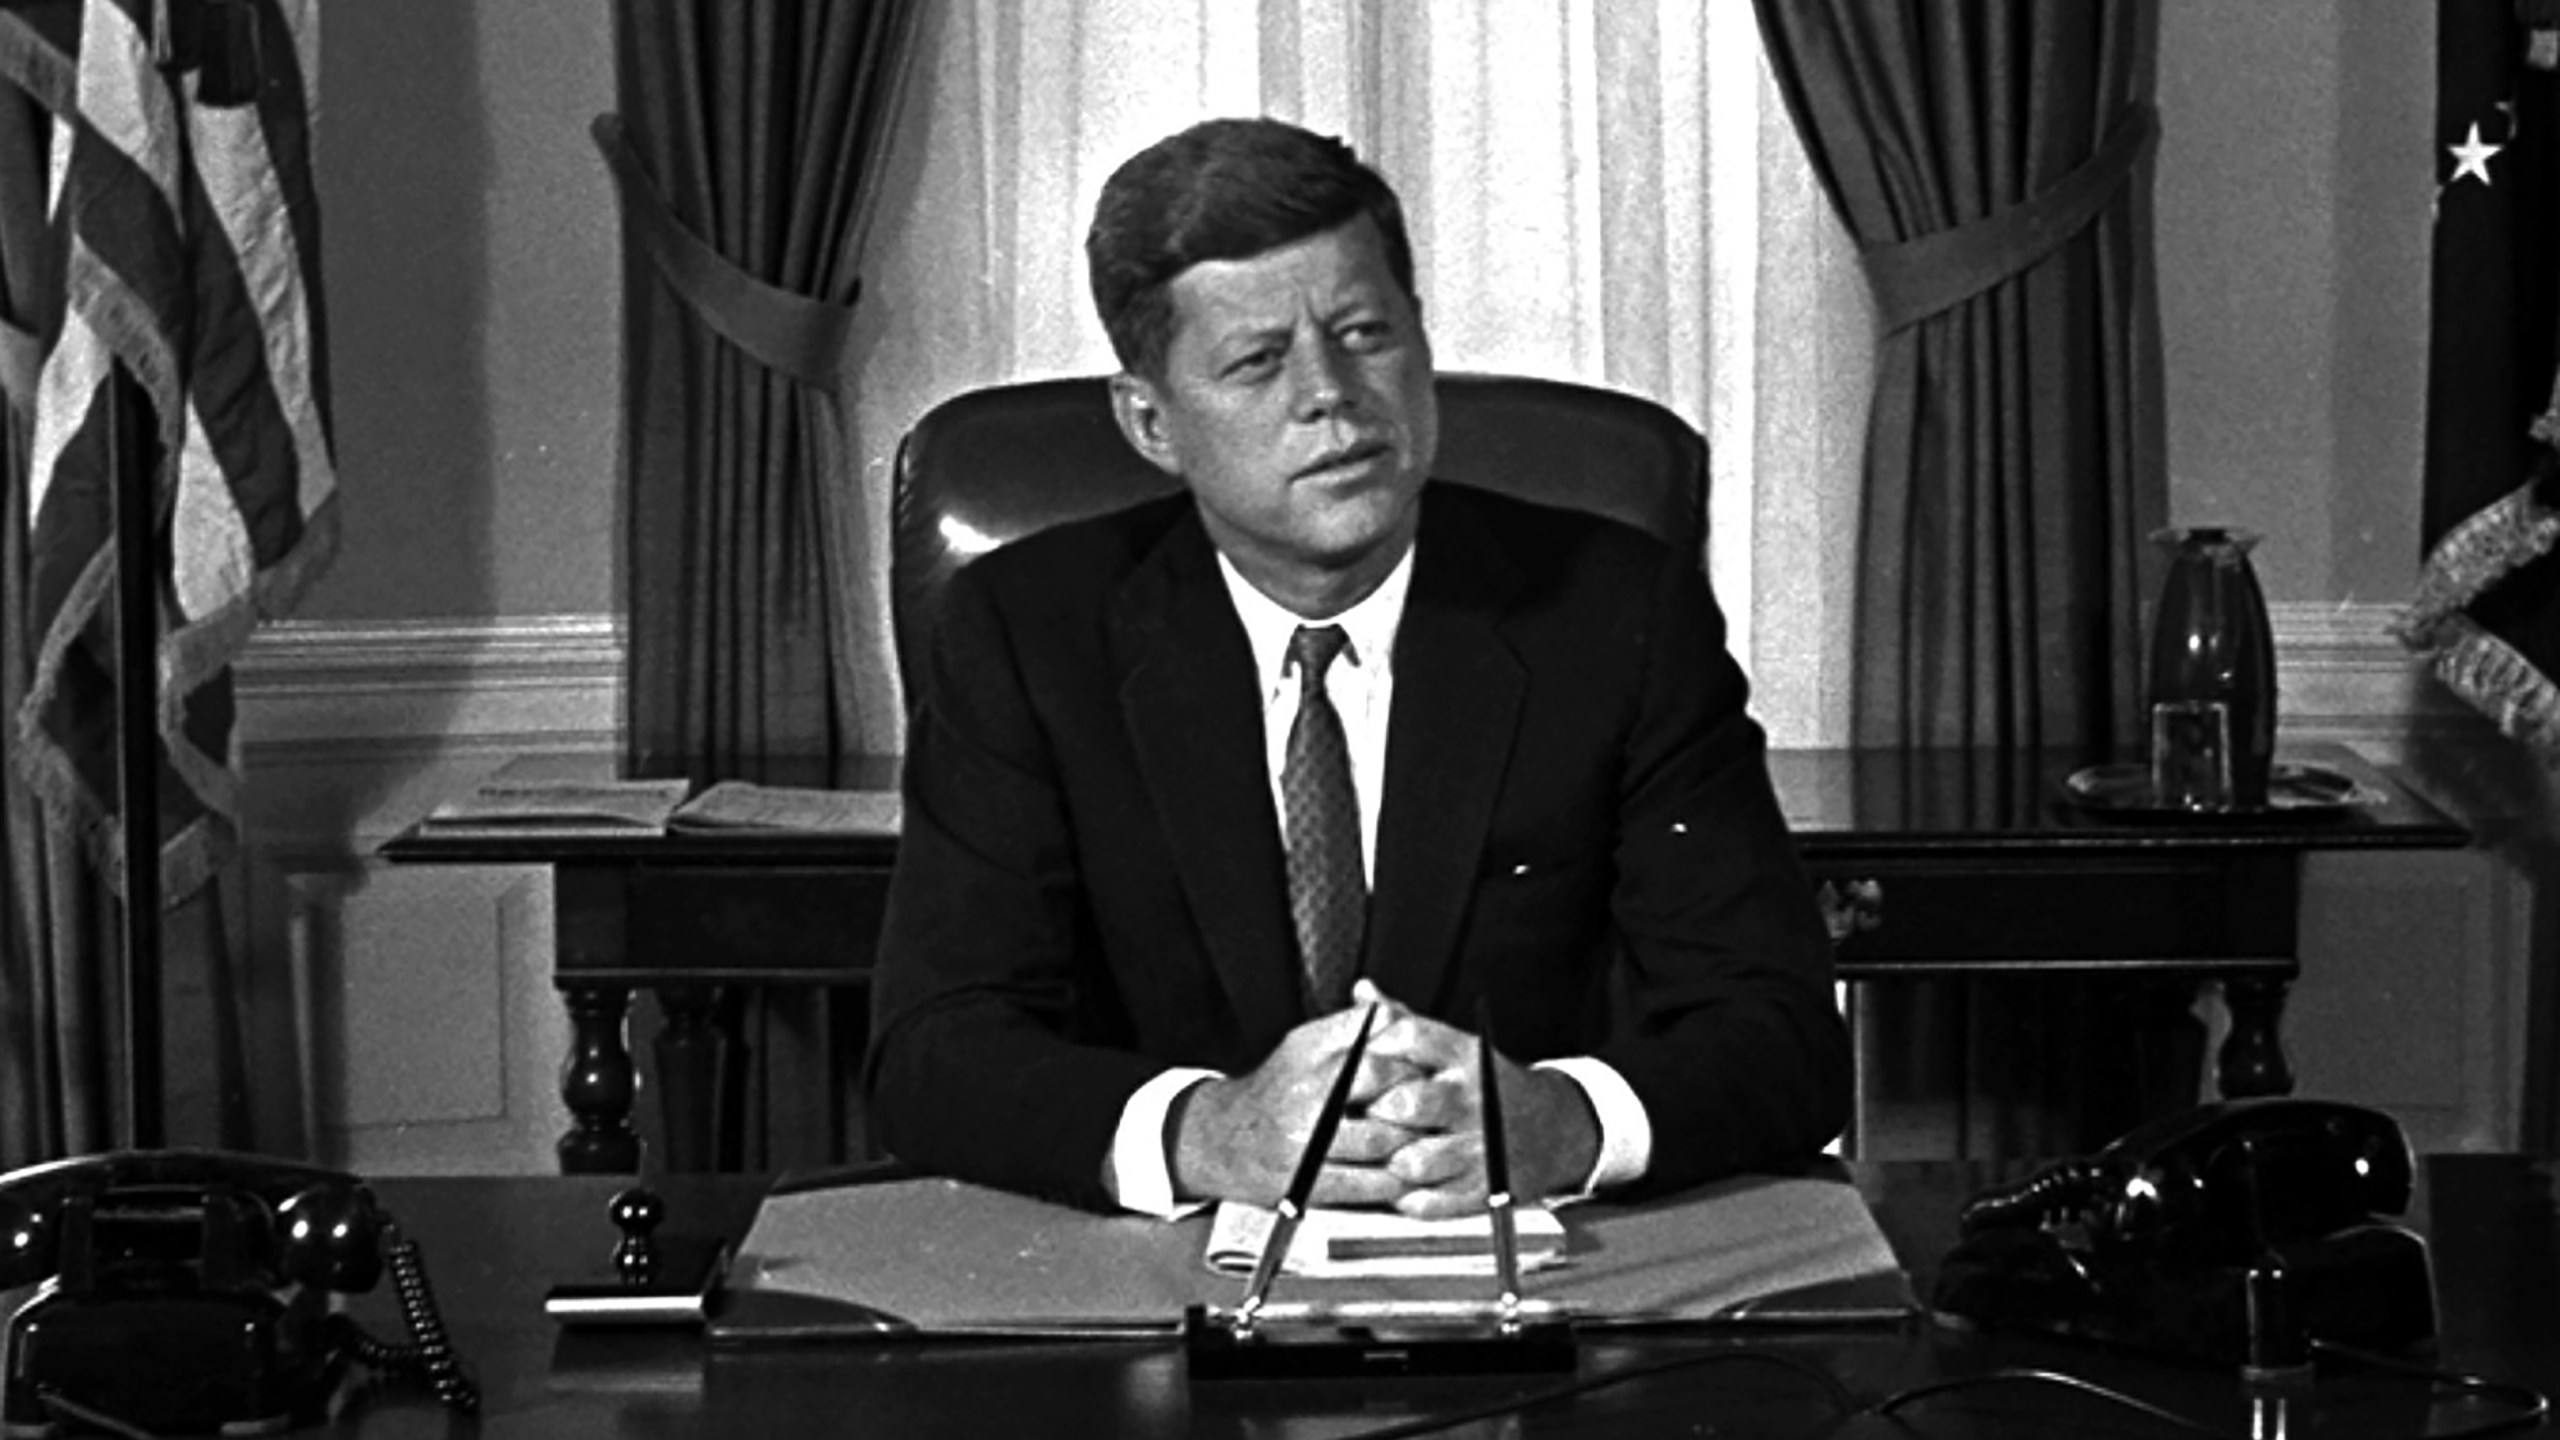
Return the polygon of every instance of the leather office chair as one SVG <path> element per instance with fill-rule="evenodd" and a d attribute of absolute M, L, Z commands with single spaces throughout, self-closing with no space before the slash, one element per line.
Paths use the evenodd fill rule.
<path fill-rule="evenodd" d="M 909 704 L 946 581 L 970 557 L 1055 523 L 1105 512 L 1175 489 L 1179 483 L 1138 456 L 1115 426 L 1103 377 L 1076 377 L 998 385 L 964 393 L 930 409 L 901 442 L 894 469 L 891 592 L 898 667 Z M 1438 381 L 1441 427 L 1436 476 L 1550 504 L 1585 508 L 1641 527 L 1703 559 L 1708 473 L 1707 444 L 1688 422 L 1656 403 L 1624 393 L 1561 381 L 1475 374 L 1443 374 Z"/>

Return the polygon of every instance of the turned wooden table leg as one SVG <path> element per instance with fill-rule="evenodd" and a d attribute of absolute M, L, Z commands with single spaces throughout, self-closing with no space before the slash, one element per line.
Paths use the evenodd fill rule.
<path fill-rule="evenodd" d="M 573 1122 L 556 1146 L 563 1173 L 638 1173 L 644 1146 L 630 1118 L 639 1083 L 627 1039 L 627 1019 L 632 992 L 627 983 L 586 978 L 621 965 L 625 954 L 624 878 L 609 867 L 566 863 L 554 867 L 555 958 L 553 983 L 563 996 L 572 1030 L 561 1073 L 561 1092 Z"/>
<path fill-rule="evenodd" d="M 641 1142 L 630 1121 L 637 1080 L 624 1032 L 631 991 L 619 986 L 563 985 L 572 1030 L 569 1052 L 562 1071 L 561 1093 L 573 1118 L 572 1128 L 558 1141 L 557 1151 L 563 1173 L 635 1173 L 640 1169 Z"/>
<path fill-rule="evenodd" d="M 2280 979 L 2234 978 L 2221 982 L 2224 1001 L 2231 1027 L 2218 1053 L 2217 1078 L 2219 1093 L 2226 1099 L 2289 1095 L 2294 1090 L 2294 1079 L 2284 1053 L 2279 1032 L 2288 983 Z"/>

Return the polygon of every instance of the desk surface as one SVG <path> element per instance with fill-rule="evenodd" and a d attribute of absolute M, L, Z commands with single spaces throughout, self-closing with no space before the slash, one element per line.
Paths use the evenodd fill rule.
<path fill-rule="evenodd" d="M 377 1190 L 422 1246 L 451 1332 L 485 1392 L 483 1435 L 748 1435 L 773 1440 L 801 1435 L 1344 1436 L 1537 1392 L 1541 1379 L 1456 1379 L 1191 1385 L 1171 1344 L 951 1343 L 713 1351 L 685 1332 L 561 1332 L 541 1315 L 541 1295 L 566 1266 L 600 1258 L 612 1240 L 603 1207 L 622 1182 L 606 1177 L 383 1180 Z M 1691 1362 L 1478 1427 L 1431 1433 L 1516 1436 L 1651 1435 L 1666 1433 L 1912 1435 L 1894 1420 L 1866 1414 L 1842 1426 L 1825 1375 L 1859 1407 L 1936 1380 L 2029 1365 L 2109 1385 L 2233 1435 L 2252 1434 L 2252 1397 L 2235 1374 L 2059 1341 L 1969 1335 L 1921 1323 L 1899 1329 L 1722 1336 L 1670 1333 L 1587 1344 L 1581 1375 Z M 2553 1162 L 2502 1155 L 2430 1159 L 2412 1220 L 2433 1245 L 2446 1364 L 2494 1379 L 2560 1390 L 2560 1228 Z M 1898 1413 L 1926 1436 L 2174 1434 L 2169 1426 L 2056 1387 L 2011 1383 L 1944 1395 Z M 2021 1170 L 1947 1161 L 1859 1166 L 1860 1185 L 1925 1293 L 1965 1195 Z M 2452 1429 L 2506 1412 L 2444 1400 L 2432 1408 L 2415 1380 L 2339 1370 L 2287 1399 L 2294 1432 L 2349 1437 Z M 744 1231 L 761 1187 L 751 1176 L 669 1177 L 670 1226 Z M 403 1386 L 367 1395 L 340 1419 L 337 1434 L 444 1435 L 433 1402 Z M 358 1315 L 381 1334 L 397 1324 L 388 1295 L 359 1296 Z"/>
<path fill-rule="evenodd" d="M 1790 827 L 1807 848 L 1838 857 L 1871 848 L 1909 855 L 1959 847 L 1975 851 L 2008 849 L 2147 848 L 2274 850 L 2453 847 L 2467 843 L 2468 831 L 2394 776 L 2341 744 L 2319 743 L 2283 748 L 2277 764 L 2316 767 L 2353 783 L 2363 798 L 2356 803 L 2224 815 L 2109 808 L 2076 801 L 2067 783 L 2086 766 L 2084 757 L 2057 751 L 1848 749 L 1771 751 L 1768 766 Z"/>

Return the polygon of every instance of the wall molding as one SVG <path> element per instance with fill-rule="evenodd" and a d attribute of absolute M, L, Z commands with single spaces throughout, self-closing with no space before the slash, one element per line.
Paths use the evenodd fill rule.
<path fill-rule="evenodd" d="M 236 671 L 245 748 L 277 758 L 308 758 L 320 752 L 607 748 L 620 737 L 627 634 L 620 616 L 601 614 L 556 615 L 391 622 L 284 621 L 257 630 Z M 2279 715 L 2286 732 L 2309 738 L 2399 740 L 2416 731 L 2476 727 L 2481 718 L 2444 690 L 2389 632 L 2397 605 L 2296 602 L 2269 607 L 2279 661 Z"/>
<path fill-rule="evenodd" d="M 375 752 L 406 754 L 610 747 L 621 736 L 626 642 L 622 619 L 611 615 L 560 615 L 386 622 L 282 621 L 257 630 L 235 670 L 243 749 L 253 760 L 302 761 Z"/>
<path fill-rule="evenodd" d="M 2425 660 L 2402 646 L 2390 629 L 2403 608 L 2397 604 L 2293 602 L 2269 606 L 2279 670 L 2279 731 L 2291 737 L 2402 742 L 2415 736 L 2476 730 L 2488 722 L 2433 679 Z"/>

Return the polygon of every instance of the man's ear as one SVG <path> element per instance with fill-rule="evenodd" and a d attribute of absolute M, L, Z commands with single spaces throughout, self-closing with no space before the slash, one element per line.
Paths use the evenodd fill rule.
<path fill-rule="evenodd" d="M 1180 460 L 1170 432 L 1168 415 L 1152 382 L 1126 371 L 1112 376 L 1109 387 L 1114 418 L 1127 441 L 1144 458 L 1169 475 L 1181 478 Z"/>

